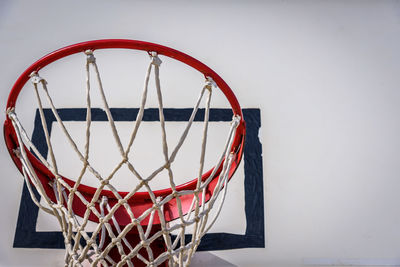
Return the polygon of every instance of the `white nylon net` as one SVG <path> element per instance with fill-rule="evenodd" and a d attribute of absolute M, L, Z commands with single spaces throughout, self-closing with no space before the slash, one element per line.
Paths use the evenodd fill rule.
<path fill-rule="evenodd" d="M 171 266 L 189 266 L 193 254 L 199 245 L 201 239 L 214 223 L 221 209 L 227 189 L 230 167 L 236 156 L 231 151 L 235 131 L 240 121 L 239 116 L 234 116 L 224 148 L 210 176 L 202 182 L 207 139 L 208 123 L 212 91 L 217 85 L 208 77 L 201 90 L 190 118 L 176 146 L 169 149 L 166 139 L 165 121 L 163 111 L 163 101 L 159 76 L 161 60 L 156 53 L 150 53 L 150 62 L 147 69 L 139 111 L 127 146 L 122 144 L 105 95 L 99 71 L 93 51 L 87 50 L 86 55 L 86 133 L 84 150 L 80 150 L 68 131 L 60 117 L 47 88 L 47 82 L 35 72 L 31 75 L 37 100 L 40 117 L 48 148 L 48 159 L 44 158 L 29 138 L 13 108 L 6 113 L 14 126 L 20 148 L 14 151 L 22 163 L 22 171 L 33 201 L 40 209 L 57 217 L 65 242 L 65 266 L 82 266 L 86 264 L 93 266 L 157 266 L 165 263 Z M 154 74 L 159 110 L 159 122 L 161 127 L 164 163 L 146 177 L 139 175 L 129 157 L 129 154 L 142 121 L 148 93 L 151 73 Z M 91 126 L 91 86 L 90 77 L 93 72 L 97 81 L 108 123 L 121 156 L 120 160 L 111 173 L 101 174 L 91 165 L 89 157 Z M 195 189 L 178 191 L 174 180 L 173 163 L 187 136 L 203 98 L 205 98 L 205 111 L 201 147 L 201 152 L 199 156 L 198 177 Z M 71 146 L 82 164 L 79 176 L 75 178 L 73 186 L 65 181 L 59 172 L 44 113 L 43 101 L 47 101 L 66 140 Z M 25 149 L 21 149 L 22 144 L 29 150 L 33 152 L 40 161 L 53 174 L 51 185 L 55 195 L 55 201 L 47 193 Z M 125 164 L 137 181 L 136 186 L 123 196 L 114 187 L 112 181 Z M 171 193 L 161 197 L 155 195 L 149 184 L 159 173 L 166 170 L 168 174 Z M 129 201 L 140 190 L 147 192 L 152 203 L 148 209 L 135 216 Z M 85 172 L 89 172 L 99 180 L 100 184 L 91 199 L 87 199 L 79 190 Z M 177 219 L 171 223 L 165 219 L 165 206 L 172 200 L 176 200 Z M 78 198 L 86 207 L 82 220 L 78 221 L 73 208 L 73 203 Z M 122 207 L 131 221 L 125 225 L 120 226 L 114 213 Z M 218 180 L 209 199 L 206 199 L 206 191 L 210 183 L 217 175 L 219 169 Z M 90 216 L 95 216 L 97 223 L 94 232 L 88 232 L 87 227 Z M 154 253 L 152 243 L 157 241 L 165 244 L 162 253 Z M 107 197 L 102 194 L 103 190 L 110 190 L 117 201 L 111 206 Z M 192 196 L 190 207 L 185 209 L 180 201 L 183 196 Z M 42 205 L 35 196 L 32 183 L 47 205 Z M 134 230 L 139 241 L 128 240 L 128 234 Z M 211 208 L 218 209 L 214 217 L 209 217 Z M 191 238 L 184 238 L 190 226 L 192 230 Z M 110 250 L 117 250 L 118 257 L 110 256 Z M 152 225 L 156 217 L 160 222 L 156 225 Z M 39 94 L 39 90 L 43 90 L 45 99 Z"/>

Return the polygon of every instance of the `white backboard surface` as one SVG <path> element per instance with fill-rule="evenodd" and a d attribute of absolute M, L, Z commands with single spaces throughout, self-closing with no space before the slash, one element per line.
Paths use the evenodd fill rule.
<path fill-rule="evenodd" d="M 399 72 L 400 66 L 400 3 L 396 1 L 150 1 L 20 1 L 2 0 L 0 5 L 0 103 L 5 110 L 7 97 L 15 80 L 32 63 L 47 53 L 70 44 L 96 39 L 115 38 L 142 40 L 169 46 L 193 56 L 213 69 L 230 85 L 242 106 L 248 128 L 247 148 L 243 160 L 229 186 L 225 205 L 216 224 L 204 241 L 193 262 L 193 266 L 313 266 L 338 265 L 400 266 L 400 216 L 399 209 L 400 167 Z M 63 266 L 63 242 L 55 219 L 35 209 L 24 189 L 23 179 L 8 154 L 3 141 L 0 145 L 1 182 L 0 193 L 3 204 L 0 208 L 0 266 Z M 114 55 L 99 52 L 98 60 L 113 109 L 139 108 L 140 98 L 129 88 L 142 88 L 148 58 L 146 54 L 121 51 Z M 85 123 L 81 118 L 81 111 L 85 106 L 84 97 L 77 98 L 84 87 L 84 55 L 75 55 L 68 60 L 57 63 L 40 73 L 48 80 L 50 91 L 69 119 L 65 125 L 79 138 Z M 166 106 L 178 114 L 186 114 L 193 105 L 204 80 L 197 72 L 162 56 L 161 72 Z M 206 165 L 212 166 L 212 159 L 220 153 L 219 145 L 226 134 L 228 104 L 222 94 L 215 93 L 211 107 L 221 112 L 210 123 L 210 147 Z M 182 177 L 196 177 L 196 170 L 190 168 L 198 162 L 191 154 L 199 155 L 200 121 L 195 121 L 191 140 L 178 159 Z M 32 86 L 28 82 L 16 106 L 28 132 L 34 136 L 36 109 Z M 63 141 L 60 129 L 53 122 L 51 136 L 65 172 L 74 177 L 76 161 Z M 93 137 L 94 157 L 104 169 L 117 152 L 107 133 Z M 150 112 L 143 125 L 148 134 L 141 135 L 138 150 L 145 151 L 160 134 Z M 149 173 L 154 166 L 150 164 L 162 160 L 159 146 L 156 157 L 149 153 L 138 160 L 142 173 Z M 184 126 L 173 118 L 168 121 L 167 129 L 172 143 Z M 116 120 L 118 129 L 124 134 L 130 126 L 123 109 Z M 157 99 L 154 89 L 149 96 L 149 108 L 157 108 Z M 105 122 L 94 119 L 93 127 L 101 128 Z M 129 181 L 120 180 L 119 187 L 129 187 Z M 100 99 L 93 99 L 93 107 L 100 108 Z M 0 118 L 4 121 L 5 111 Z"/>

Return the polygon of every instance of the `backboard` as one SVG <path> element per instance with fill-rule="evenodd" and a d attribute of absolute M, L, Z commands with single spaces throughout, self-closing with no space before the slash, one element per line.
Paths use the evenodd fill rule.
<path fill-rule="evenodd" d="M 4 108 L 11 87 L 19 75 L 33 62 L 47 53 L 66 45 L 94 39 L 117 38 L 135 39 L 159 43 L 182 51 L 198 59 L 216 71 L 230 86 L 240 101 L 247 124 L 246 147 L 241 165 L 229 184 L 227 199 L 216 224 L 203 239 L 192 266 L 246 266 L 399 265 L 400 236 L 398 206 L 399 143 L 397 134 L 400 128 L 396 114 L 400 114 L 398 85 L 399 51 L 398 3 L 392 2 L 351 2 L 267 1 L 187 3 L 176 1 L 165 3 L 91 1 L 60 3 L 49 1 L 6 1 L 0 3 L 1 102 Z M 31 201 L 22 177 L 10 159 L 3 142 L 0 157 L 3 182 L 0 191 L 3 204 L 0 208 L 0 266 L 63 266 L 63 241 L 54 219 L 39 211 Z M 104 85 L 116 93 L 110 95 L 117 125 L 123 133 L 128 126 L 141 101 L 126 86 L 141 88 L 148 57 L 140 54 L 128 55 L 122 51 L 115 58 L 105 53 L 99 56 L 99 65 L 105 78 Z M 61 62 L 41 74 L 48 81 L 67 126 L 77 137 L 82 132 L 84 99 L 77 100 L 76 95 L 84 83 L 84 56 L 76 55 L 69 62 Z M 181 118 L 187 116 L 204 78 L 163 57 L 160 76 L 165 83 L 168 130 L 171 138 L 182 129 Z M 221 95 L 216 94 L 212 104 L 210 156 L 219 154 L 218 146 L 231 116 L 228 103 Z M 27 124 L 26 129 L 44 154 L 46 146 L 38 126 L 38 116 L 31 88 L 28 83 L 17 105 Z M 158 135 L 156 121 L 156 96 L 153 90 L 143 124 L 150 136 L 141 135 L 143 147 L 149 146 Z M 194 177 L 193 170 L 186 167 L 197 162 L 191 155 L 197 144 L 194 140 L 181 157 L 182 177 Z M 92 136 L 99 149 L 95 154 L 111 158 L 116 153 L 106 137 Z M 63 153 L 64 171 L 74 175 L 75 160 L 71 154 Z M 102 108 L 94 103 L 97 113 L 92 126 L 100 128 L 104 122 Z M 63 136 L 56 124 L 51 123 L 51 137 L 55 142 Z M 143 173 L 149 171 L 147 163 L 154 159 L 148 154 L 141 163 Z M 196 118 L 192 137 L 195 141 L 202 124 Z M 127 186 L 126 181 L 121 181 L 120 187 Z M 101 167 L 108 168 L 106 159 Z M 49 122 L 54 119 L 47 112 Z"/>

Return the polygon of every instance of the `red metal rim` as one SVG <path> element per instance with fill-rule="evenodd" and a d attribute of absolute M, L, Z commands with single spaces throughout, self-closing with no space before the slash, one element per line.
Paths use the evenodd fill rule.
<path fill-rule="evenodd" d="M 92 50 L 116 48 L 121 49 L 128 49 L 141 50 L 149 52 L 156 52 L 160 55 L 164 55 L 179 61 L 197 70 L 206 76 L 212 78 L 229 101 L 234 115 L 240 116 L 241 120 L 239 126 L 236 130 L 231 152 L 236 154 L 236 159 L 229 172 L 229 180 L 236 170 L 242 157 L 245 134 L 245 124 L 239 103 L 232 90 L 220 76 L 207 66 L 196 59 L 186 54 L 171 48 L 156 44 L 142 41 L 122 39 L 105 39 L 83 42 L 65 47 L 48 54 L 34 63 L 22 73 L 15 83 L 10 93 L 7 103 L 7 109 L 14 108 L 19 94 L 26 83 L 30 79 L 29 75 L 34 71 L 38 71 L 44 67 L 57 60 L 70 55 L 83 52 L 88 49 Z M 18 147 L 18 142 L 9 119 L 7 119 L 4 126 L 4 133 L 7 146 L 11 156 L 19 169 L 21 170 L 21 164 L 18 158 L 14 155 L 13 150 Z M 46 185 L 45 176 L 49 180 L 53 180 L 53 175 L 30 151 L 26 149 L 30 161 L 35 169 L 43 178 Z M 137 202 L 150 204 L 151 201 L 147 192 L 138 192 L 127 202 L 134 206 Z M 80 185 L 77 189 L 90 199 L 96 190 L 96 188 L 84 185 Z M 177 186 L 177 191 L 190 189 L 194 189 L 197 182 L 197 177 L 187 183 Z M 154 191 L 155 196 L 165 196 L 172 193 L 172 189 L 168 188 Z M 103 190 L 101 194 L 112 199 L 115 197 L 111 191 Z M 202 175 L 202 180 L 206 180 L 212 172 L 212 169 Z M 165 218 L 169 220 L 175 219 L 177 214 L 171 210 L 170 218 Z M 75 184 L 71 179 L 64 178 L 71 185 Z M 77 204 L 78 214 L 80 210 L 85 208 Z M 213 192 L 213 183 L 211 183 L 209 191 Z M 216 180 L 219 176 L 219 170 L 213 179 Z M 128 192 L 120 192 L 122 198 Z M 47 191 L 51 195 L 51 191 Z M 210 198 L 206 197 L 207 201 Z"/>

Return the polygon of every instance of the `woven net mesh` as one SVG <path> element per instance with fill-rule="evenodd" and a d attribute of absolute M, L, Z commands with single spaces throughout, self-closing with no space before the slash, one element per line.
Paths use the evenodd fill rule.
<path fill-rule="evenodd" d="M 86 59 L 86 125 L 85 148 L 80 150 L 60 117 L 49 92 L 47 81 L 36 72 L 30 74 L 37 101 L 40 117 L 48 148 L 47 159 L 42 155 L 32 142 L 21 123 L 14 109 L 10 109 L 7 113 L 15 130 L 20 149 L 14 151 L 22 163 L 22 172 L 33 201 L 39 208 L 55 217 L 59 224 L 65 241 L 65 266 L 143 266 L 157 266 L 162 264 L 172 266 L 188 266 L 193 255 L 200 243 L 201 239 L 214 223 L 220 211 L 225 198 L 231 166 L 236 156 L 231 150 L 235 132 L 240 121 L 239 116 L 234 116 L 222 152 L 209 176 L 202 180 L 206 149 L 210 103 L 212 92 L 216 85 L 211 78 L 207 78 L 179 140 L 175 147 L 169 148 L 166 139 L 165 121 L 163 113 L 163 101 L 159 75 L 161 61 L 157 53 L 149 53 L 150 60 L 145 77 L 140 106 L 127 146 L 123 146 L 105 95 L 94 52 L 88 49 L 85 53 Z M 154 77 L 158 101 L 159 121 L 161 128 L 164 163 L 146 177 L 140 175 L 129 157 L 129 153 L 142 122 L 152 73 Z M 89 159 L 91 124 L 91 74 L 97 83 L 108 122 L 120 154 L 120 161 L 110 173 L 102 174 L 92 166 Z M 196 114 L 204 98 L 205 110 L 197 183 L 190 189 L 178 190 L 174 178 L 173 163 L 188 134 Z M 43 102 L 49 105 L 66 140 L 70 144 L 81 163 L 80 173 L 73 183 L 68 182 L 59 172 L 44 113 Z M 122 194 L 113 185 L 113 181 L 124 164 L 138 183 L 127 194 Z M 156 195 L 149 184 L 162 171 L 167 171 L 171 190 L 168 194 Z M 100 184 L 89 198 L 80 189 L 83 176 L 87 171 L 97 178 Z M 52 178 L 46 186 L 37 171 L 33 166 L 29 151 L 48 169 Z M 149 205 L 138 213 L 131 199 L 140 191 L 147 192 Z M 73 207 L 75 202 L 80 202 L 85 209 L 79 221 Z M 119 224 L 116 212 L 122 209 L 129 223 Z M 173 201 L 176 218 L 166 216 L 166 208 Z M 163 242 L 163 250 L 159 253 L 154 253 L 152 243 Z M 95 230 L 91 232 L 87 231 L 89 221 L 96 222 Z M 183 205 L 182 197 L 189 197 L 191 205 Z M 42 202 L 37 199 L 32 184 L 41 196 Z M 211 182 L 215 183 L 211 192 L 206 193 Z M 135 233 L 135 241 L 128 237 L 130 233 Z M 109 256 L 112 250 L 116 251 L 117 256 Z M 212 217 L 209 211 L 214 208 L 216 211 Z M 187 239 L 189 226 L 193 230 Z M 105 190 L 111 192 L 112 196 L 104 194 Z M 51 190 L 45 188 L 50 185 Z"/>

